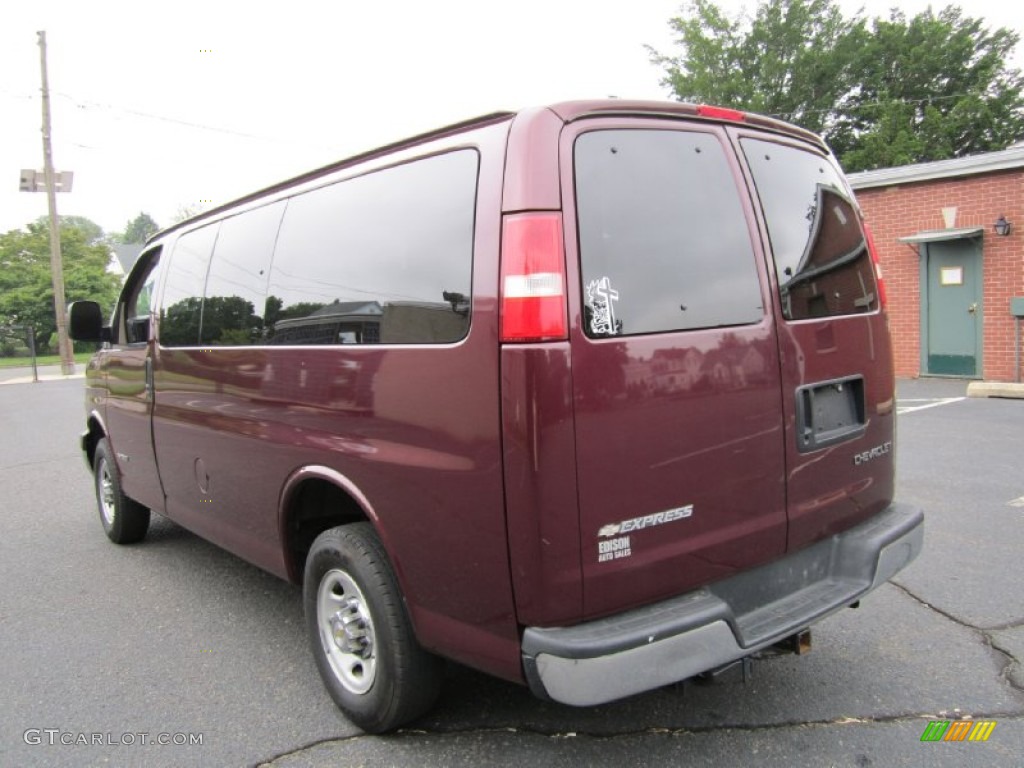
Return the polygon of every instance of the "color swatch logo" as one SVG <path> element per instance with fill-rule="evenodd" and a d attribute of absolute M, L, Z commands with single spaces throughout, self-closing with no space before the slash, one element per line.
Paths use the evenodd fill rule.
<path fill-rule="evenodd" d="M 965 741 L 980 742 L 987 741 L 991 735 L 997 723 L 996 721 L 930 721 L 926 727 L 921 737 L 921 742 L 936 742 L 940 741 L 953 742 L 961 742 Z"/>

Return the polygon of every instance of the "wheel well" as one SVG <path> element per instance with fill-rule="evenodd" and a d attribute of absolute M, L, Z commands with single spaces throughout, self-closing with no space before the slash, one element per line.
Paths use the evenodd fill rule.
<path fill-rule="evenodd" d="M 86 437 L 84 446 L 86 454 L 87 461 L 90 467 L 94 467 L 94 461 L 95 453 L 98 442 L 106 436 L 97 418 L 94 416 L 89 418 L 87 425 L 88 432 Z"/>
<path fill-rule="evenodd" d="M 368 520 L 363 508 L 344 490 L 325 479 L 312 478 L 303 482 L 292 494 L 284 513 L 286 517 L 285 535 L 287 551 L 288 578 L 295 583 L 302 583 L 306 558 L 314 540 L 324 531 L 339 525 Z"/>

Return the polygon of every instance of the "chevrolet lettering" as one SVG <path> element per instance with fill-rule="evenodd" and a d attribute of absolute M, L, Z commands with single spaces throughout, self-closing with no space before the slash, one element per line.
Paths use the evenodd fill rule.
<path fill-rule="evenodd" d="M 888 441 L 883 444 L 872 448 L 866 451 L 859 453 L 854 456 L 854 464 L 858 466 L 886 455 L 890 453 L 892 446 L 892 442 Z"/>

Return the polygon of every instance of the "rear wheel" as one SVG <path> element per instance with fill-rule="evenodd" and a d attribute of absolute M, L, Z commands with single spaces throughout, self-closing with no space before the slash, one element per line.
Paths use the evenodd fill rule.
<path fill-rule="evenodd" d="M 315 539 L 306 562 L 304 586 L 304 607 L 311 646 L 320 674 L 335 703 L 358 726 L 368 733 L 380 733 L 396 728 L 425 713 L 433 704 L 439 692 L 443 673 L 443 662 L 420 647 L 414 635 L 390 564 L 374 529 L 366 522 L 332 528 Z"/>
<path fill-rule="evenodd" d="M 143 539 L 147 532 L 150 520 L 150 510 L 137 502 L 127 497 L 121 489 L 120 475 L 108 439 L 104 437 L 97 445 L 93 461 L 97 500 L 100 518 L 105 532 L 110 540 L 118 544 L 128 544 L 137 542 Z"/>

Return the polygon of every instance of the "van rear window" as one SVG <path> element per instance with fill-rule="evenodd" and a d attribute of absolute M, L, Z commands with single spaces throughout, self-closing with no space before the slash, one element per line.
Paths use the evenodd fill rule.
<path fill-rule="evenodd" d="M 751 169 L 764 214 L 775 262 L 783 314 L 788 319 L 793 320 L 863 313 L 878 309 L 879 301 L 874 271 L 856 207 L 847 192 L 838 169 L 824 156 L 797 148 L 768 141 L 746 138 L 741 142 L 746 159 Z"/>
<path fill-rule="evenodd" d="M 734 177 L 718 138 L 709 133 L 656 130 L 607 130 L 584 133 L 576 141 L 574 155 L 576 194 L 586 333 L 592 337 L 631 335 L 750 324 L 763 318 L 763 304 L 750 235 Z"/>

